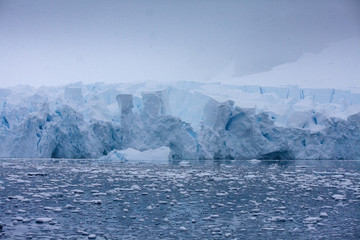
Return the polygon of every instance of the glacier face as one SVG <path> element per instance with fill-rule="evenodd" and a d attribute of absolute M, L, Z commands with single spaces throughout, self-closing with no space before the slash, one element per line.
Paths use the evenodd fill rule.
<path fill-rule="evenodd" d="M 16 87 L 9 89 L 0 89 L 0 157 L 42 157 L 65 158 L 98 158 L 115 150 L 135 149 L 141 151 L 166 147 L 170 149 L 169 159 L 356 159 L 360 159 L 360 94 L 350 90 L 324 89 L 303 89 L 293 86 L 279 87 L 241 86 L 212 83 L 181 82 L 172 84 L 145 82 L 136 84 L 118 84 L 108 85 L 100 83 L 88 85 L 78 83 L 60 87 L 44 87 L 36 89 L 29 87 Z"/>

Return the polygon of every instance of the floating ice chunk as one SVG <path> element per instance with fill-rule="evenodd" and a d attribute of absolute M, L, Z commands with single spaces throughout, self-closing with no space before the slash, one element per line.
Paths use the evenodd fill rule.
<path fill-rule="evenodd" d="M 104 161 L 102 160 L 115 161 L 122 161 L 120 162 L 128 161 L 128 159 L 126 159 L 124 155 L 121 151 L 117 150 L 114 150 L 112 151 L 105 156 L 99 158 L 98 160 Z"/>
<path fill-rule="evenodd" d="M 64 207 L 70 209 L 75 209 L 76 207 L 72 205 L 68 204 Z"/>
<path fill-rule="evenodd" d="M 187 231 L 187 228 L 183 226 L 182 226 L 178 228 L 180 229 L 178 230 L 183 231 Z"/>
<path fill-rule="evenodd" d="M 88 237 L 88 239 L 96 239 L 96 235 L 94 234 L 90 234 Z"/>
<path fill-rule="evenodd" d="M 253 164 L 257 164 L 261 162 L 261 160 L 256 159 L 252 159 L 248 161 Z"/>
<path fill-rule="evenodd" d="M 275 198 L 271 198 L 267 197 L 265 200 L 265 201 L 276 202 L 279 200 Z"/>
<path fill-rule="evenodd" d="M 84 192 L 84 191 L 79 189 L 76 189 L 72 190 L 73 193 L 78 194 L 83 194 Z"/>
<path fill-rule="evenodd" d="M 39 224 L 48 223 L 52 221 L 54 219 L 46 217 L 42 217 L 40 218 L 36 218 L 35 222 Z"/>
<path fill-rule="evenodd" d="M 75 199 L 72 201 L 82 203 L 82 204 L 85 203 L 90 203 L 98 205 L 102 204 L 102 201 L 98 199 L 92 200 L 81 200 Z M 69 209 L 71 209 L 70 207 Z"/>
<path fill-rule="evenodd" d="M 115 150 L 111 151 L 108 155 L 100 158 L 99 160 L 104 160 L 123 161 L 142 162 L 142 161 L 146 162 L 159 163 L 167 163 L 169 159 L 170 154 L 170 150 L 171 151 L 169 147 L 163 147 L 165 146 L 156 149 L 152 149 L 144 151 L 139 151 L 135 149 L 131 148 L 129 148 L 125 150 Z"/>
<path fill-rule="evenodd" d="M 95 200 L 88 201 L 91 203 L 100 205 L 101 203 L 102 205 L 102 201 L 97 199 Z"/>
<path fill-rule="evenodd" d="M 321 212 L 320 215 L 320 217 L 324 218 L 329 216 L 328 215 L 326 212 Z"/>
<path fill-rule="evenodd" d="M 318 198 L 314 198 L 314 200 L 321 201 L 324 199 L 320 196 L 316 197 Z"/>
<path fill-rule="evenodd" d="M 47 174 L 46 173 L 38 172 L 30 172 L 26 174 L 29 176 L 46 176 Z"/>
<path fill-rule="evenodd" d="M 43 210 L 50 210 L 56 212 L 60 212 L 63 210 L 59 207 L 51 207 L 47 206 L 43 208 L 45 209 Z"/>
<path fill-rule="evenodd" d="M 190 162 L 185 160 L 184 160 L 180 162 L 179 165 L 185 167 L 190 166 Z"/>
<path fill-rule="evenodd" d="M 271 217 L 269 220 L 269 221 L 278 222 L 286 222 L 286 218 L 279 216 L 273 216 L 275 217 Z"/>
<path fill-rule="evenodd" d="M 262 230 L 271 231 L 275 230 L 275 228 L 269 227 L 265 227 L 263 228 L 262 229 Z"/>
<path fill-rule="evenodd" d="M 141 190 L 140 186 L 135 184 L 131 186 L 131 189 L 134 190 Z"/>
<path fill-rule="evenodd" d="M 85 231 L 79 230 L 76 232 L 84 236 L 88 236 L 90 234 Z"/>
<path fill-rule="evenodd" d="M 228 192 L 219 192 L 214 195 L 218 196 L 227 196 L 228 194 Z"/>
<path fill-rule="evenodd" d="M 13 218 L 13 220 L 19 221 L 23 222 L 24 218 L 18 216 L 18 217 Z"/>
<path fill-rule="evenodd" d="M 321 218 L 317 217 L 308 217 L 304 219 L 304 223 L 311 223 L 309 224 L 313 223 L 316 223 L 322 220 Z"/>
<path fill-rule="evenodd" d="M 335 194 L 331 196 L 333 197 L 332 198 L 336 200 L 346 200 L 346 196 L 341 194 Z"/>
<path fill-rule="evenodd" d="M 24 196 L 17 195 L 15 196 L 10 196 L 7 198 L 11 200 L 14 199 L 21 201 L 25 201 L 28 200 L 24 198 Z"/>
<path fill-rule="evenodd" d="M 247 174 L 249 175 L 243 176 L 247 179 L 251 179 L 256 178 L 256 175 L 251 174 Z"/>

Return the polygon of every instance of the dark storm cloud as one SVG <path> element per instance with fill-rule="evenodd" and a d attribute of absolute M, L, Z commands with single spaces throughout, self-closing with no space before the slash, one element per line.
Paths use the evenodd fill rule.
<path fill-rule="evenodd" d="M 352 0 L 292 1 L 129 1 L 91 1 L 75 0 L 51 1 L 35 0 L 31 1 L 1 0 L 0 5 L 0 70 L 1 82 L 40 84 L 56 84 L 74 81 L 127 81 L 152 79 L 159 80 L 207 80 L 235 60 L 235 75 L 244 75 L 268 70 L 276 65 L 297 60 L 304 52 L 319 52 L 331 42 L 360 35 L 360 1 Z"/>

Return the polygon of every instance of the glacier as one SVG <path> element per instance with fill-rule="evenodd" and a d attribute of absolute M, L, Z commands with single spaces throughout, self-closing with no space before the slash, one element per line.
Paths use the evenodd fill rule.
<path fill-rule="evenodd" d="M 124 157 L 124 151 L 143 158 L 147 156 L 138 153 L 168 149 L 168 159 L 174 161 L 178 160 L 207 159 L 360 159 L 360 91 L 356 89 L 347 89 L 303 88 L 295 86 L 279 86 L 275 87 L 227 84 L 216 82 L 211 83 L 189 82 L 164 83 L 149 81 L 149 82 L 109 84 L 99 83 L 91 84 L 75 83 L 64 86 L 35 88 L 28 86 L 18 86 L 0 90 L 0 157 L 9 158 L 101 158 L 108 155 L 109 160 L 114 156 Z M 126 159 L 132 160 L 129 154 Z"/>

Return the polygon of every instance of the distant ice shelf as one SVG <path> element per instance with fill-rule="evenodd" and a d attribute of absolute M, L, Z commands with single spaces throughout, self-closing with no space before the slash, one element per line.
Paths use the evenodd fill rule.
<path fill-rule="evenodd" d="M 114 156 L 127 158 L 131 155 L 139 159 L 151 156 L 148 151 L 161 148 L 168 149 L 167 159 L 356 159 L 360 159 L 360 93 L 351 89 L 322 89 L 302 88 L 295 86 L 272 87 L 264 86 L 248 86 L 233 84 L 189 82 L 166 83 L 144 82 L 133 84 L 114 84 L 110 85 L 99 83 L 86 85 L 79 83 L 58 87 L 48 87 L 34 88 L 26 86 L 19 86 L 7 89 L 0 89 L 0 157 L 42 157 L 65 158 L 98 158 L 106 155 L 110 158 Z M 151 158 L 164 159 L 155 155 Z"/>

